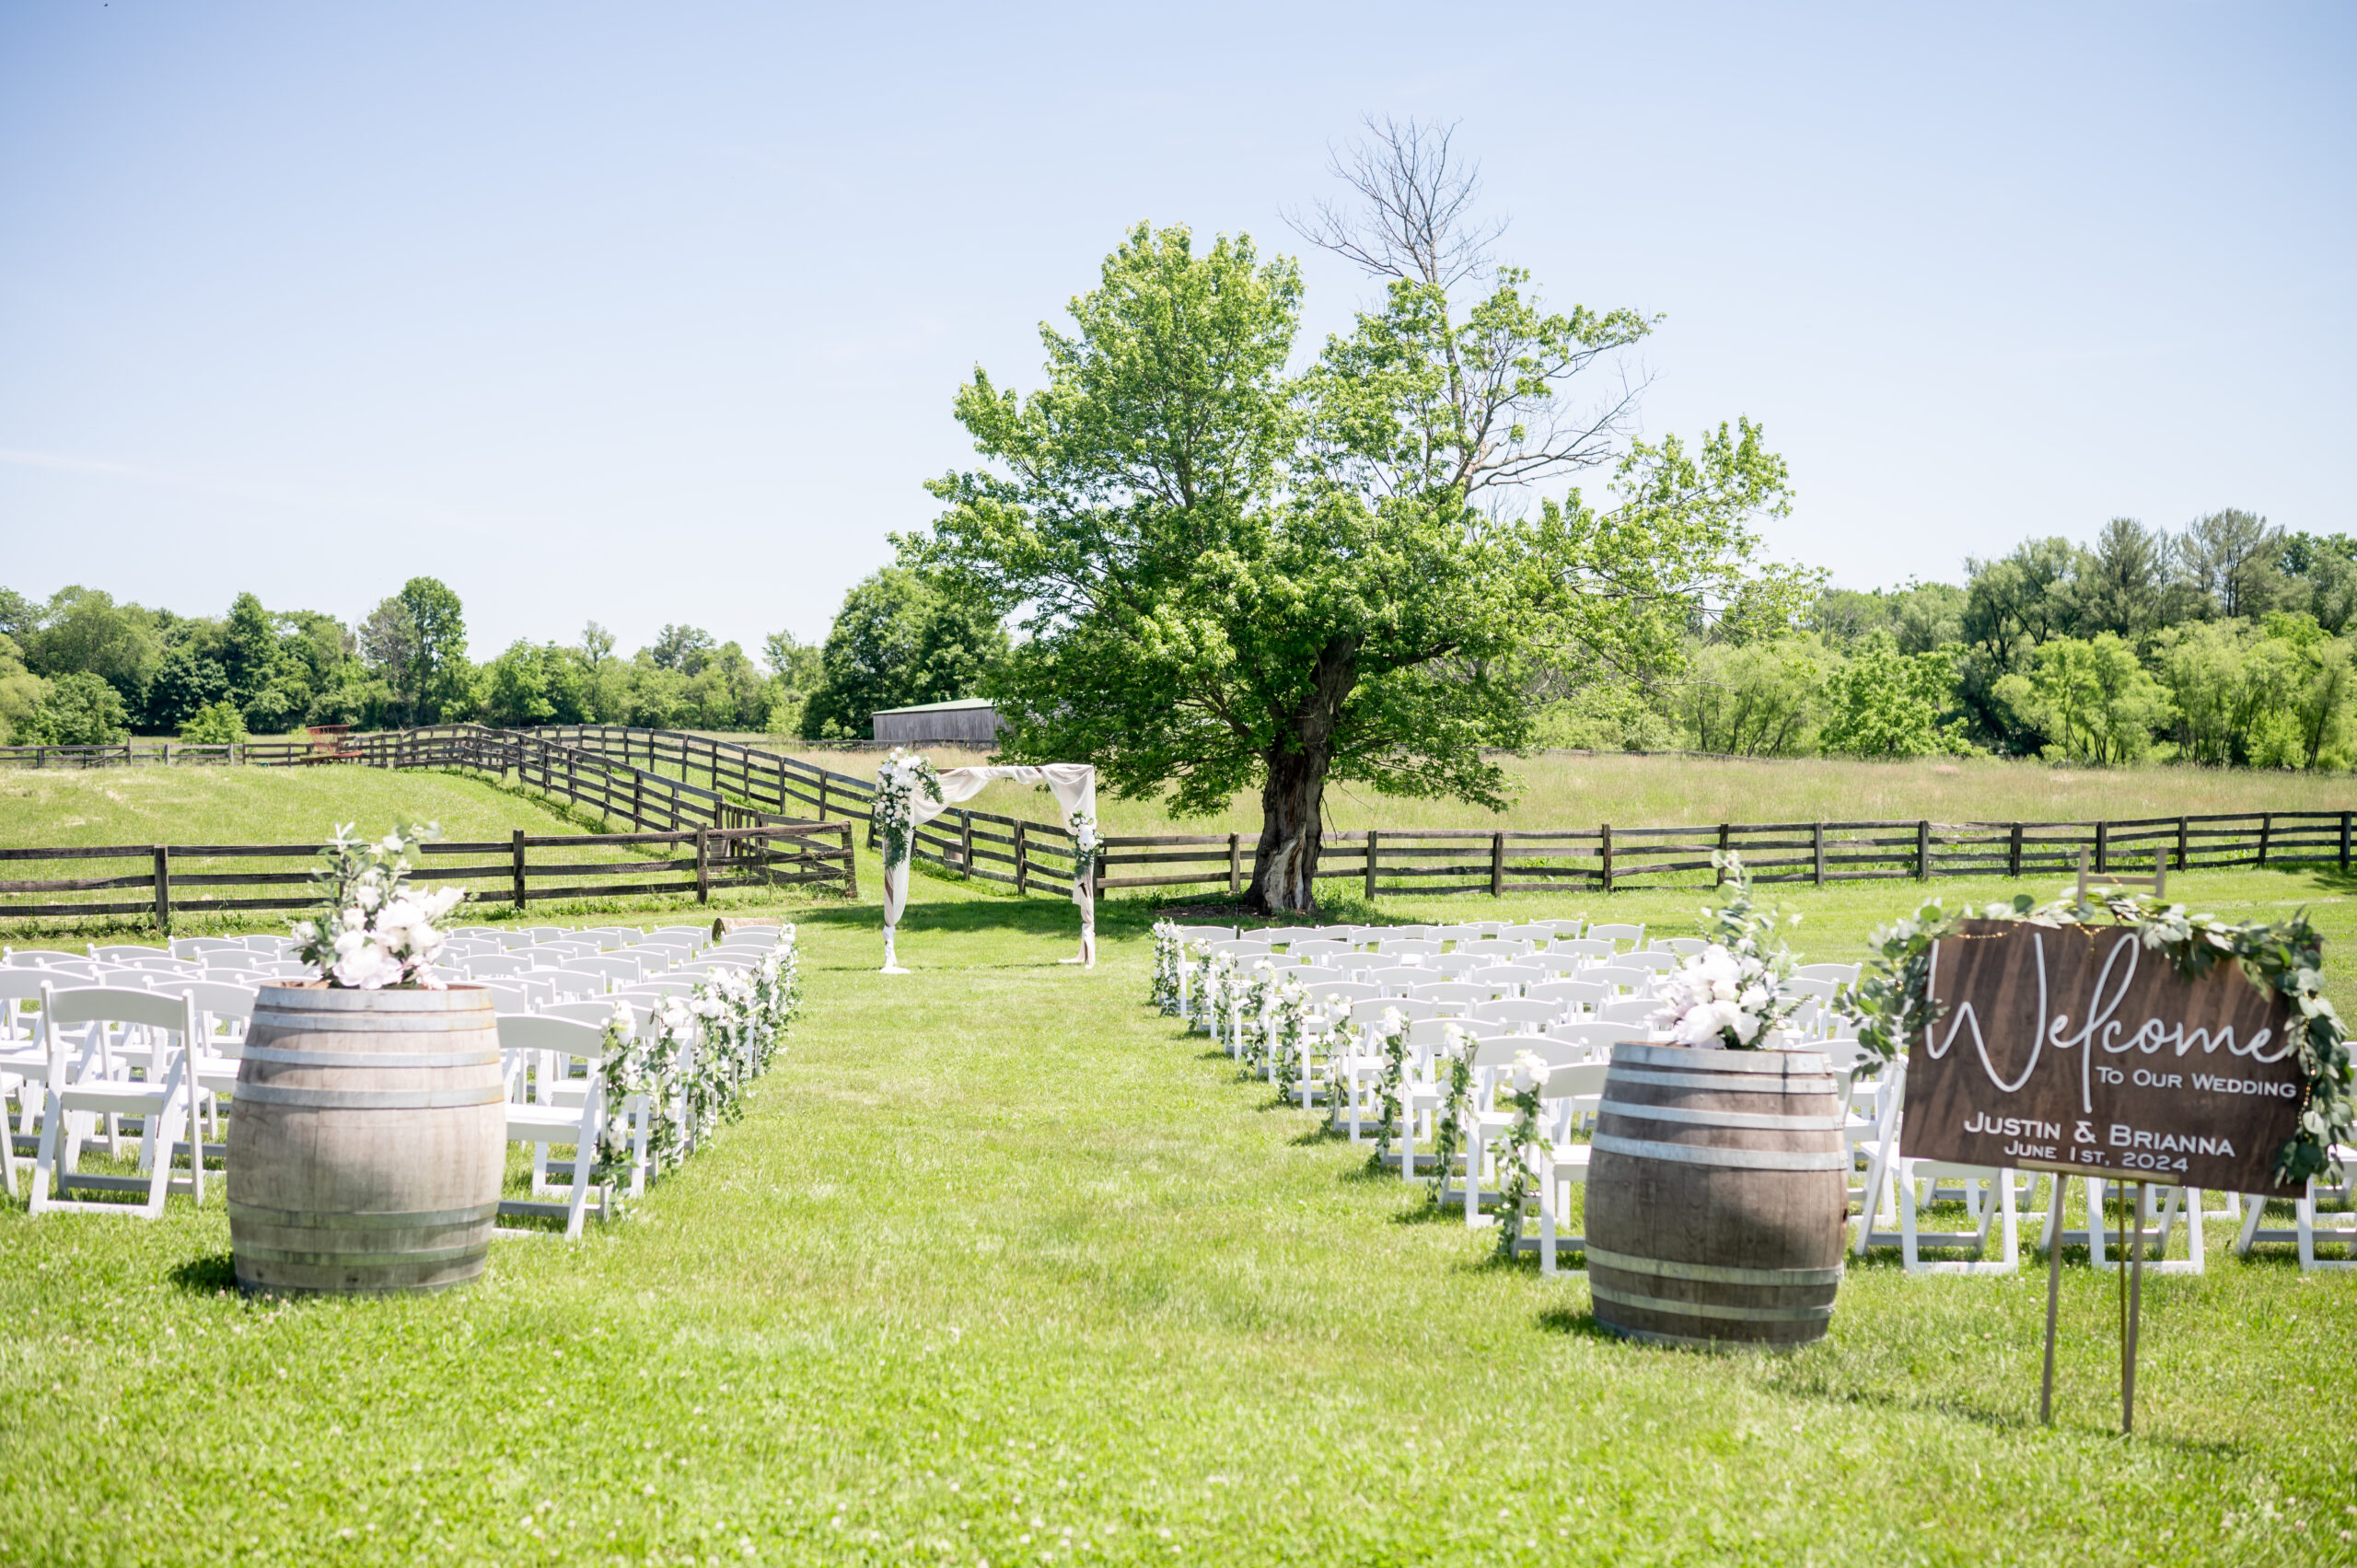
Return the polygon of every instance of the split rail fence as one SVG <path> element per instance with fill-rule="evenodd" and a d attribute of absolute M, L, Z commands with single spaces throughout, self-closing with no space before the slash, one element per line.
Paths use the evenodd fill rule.
<path fill-rule="evenodd" d="M 1581 892 L 1708 885 L 1712 851 L 1736 850 L 1761 882 L 1805 882 L 2070 876 L 2084 852 L 2094 873 L 2142 874 L 2163 859 L 2173 871 L 2274 866 L 2351 867 L 2351 811 L 2216 814 L 2084 822 L 1842 821 L 1559 830 L 1372 830 L 1325 833 L 1319 879 L 1353 883 L 1369 900 L 1460 893 Z M 736 850 L 731 858 L 766 865 L 773 879 L 834 882 L 855 893 L 851 824 L 861 824 L 872 847 L 874 783 L 769 750 L 685 732 L 602 726 L 544 726 L 528 732 L 448 725 L 292 742 L 250 742 L 238 749 L 142 746 L 0 749 L 0 765 L 84 767 L 149 761 L 459 767 L 516 776 L 519 782 L 657 834 L 761 829 L 769 839 L 800 836 L 793 870 L 779 874 L 775 848 Z M 956 807 L 917 831 L 914 857 L 956 872 L 1028 890 L 1066 890 L 1075 873 L 1076 841 L 1062 826 Z M 1189 887 L 1238 894 L 1254 877 L 1258 849 L 1242 834 L 1109 835 L 1099 843 L 1094 873 L 1096 890 Z M 52 853 L 10 851 L 0 859 Z"/>
<path fill-rule="evenodd" d="M 630 824 L 632 831 L 535 835 L 517 829 L 505 840 L 429 843 L 415 876 L 421 881 L 466 880 L 482 901 L 510 901 L 517 911 L 540 900 L 689 893 L 705 902 L 714 888 L 814 885 L 857 894 L 852 822 L 793 819 L 741 805 L 714 792 L 525 733 L 449 726 L 340 738 L 340 763 L 398 768 L 459 768 L 505 778 Z M 312 905 L 310 865 L 285 868 L 286 860 L 317 861 L 319 844 L 83 846 L 0 849 L 0 918 L 147 914 L 164 930 L 180 914 L 293 910 Z M 284 748 L 304 757 L 242 758 L 254 766 L 311 760 L 300 744 Z M 6 875 L 40 864 L 75 875 L 36 878 Z"/>

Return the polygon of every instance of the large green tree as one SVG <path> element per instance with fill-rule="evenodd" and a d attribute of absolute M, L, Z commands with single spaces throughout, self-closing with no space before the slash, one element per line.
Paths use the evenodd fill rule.
<path fill-rule="evenodd" d="M 1201 248 L 1186 229 L 1139 226 L 1104 263 L 1097 287 L 1073 303 L 1071 333 L 1042 326 L 1048 385 L 1024 399 L 979 372 L 958 393 L 955 412 L 992 466 L 933 482 L 944 507 L 929 538 L 904 541 L 911 558 L 957 576 L 1022 616 L 1028 632 L 988 682 L 1013 725 L 1006 749 L 1030 760 L 1091 760 L 1118 794 L 1169 796 L 1178 813 L 1205 813 L 1257 784 L 1264 811 L 1250 901 L 1270 912 L 1314 908 L 1325 786 L 1351 780 L 1393 795 L 1457 796 L 1503 809 L 1508 780 L 1482 749 L 1527 745 L 1537 708 L 1514 666 L 1524 656 L 1625 672 L 1675 665 L 1693 624 L 1742 590 L 1755 545 L 1745 520 L 1783 504 L 1783 469 L 1747 423 L 1687 445 L 1630 440 L 1627 382 L 1588 397 L 1584 380 L 1649 328 L 1633 311 L 1546 310 L 1520 272 L 1489 265 L 1469 172 L 1451 163 L 1445 131 L 1383 124 L 1341 173 L 1358 203 L 1301 226 L 1385 281 L 1385 296 L 1299 376 L 1288 375 L 1302 292 L 1297 266 L 1237 236 Z M 1527 507 L 1527 486 L 1598 465 L 1611 473 L 1602 498 L 1573 490 Z"/>
<path fill-rule="evenodd" d="M 1001 620 L 986 598 L 942 585 L 927 574 L 895 565 L 881 570 L 852 587 L 819 653 L 819 681 L 802 707 L 802 735 L 811 738 L 866 738 L 874 711 L 977 696 L 986 671 L 1004 656 L 1008 642 Z"/>

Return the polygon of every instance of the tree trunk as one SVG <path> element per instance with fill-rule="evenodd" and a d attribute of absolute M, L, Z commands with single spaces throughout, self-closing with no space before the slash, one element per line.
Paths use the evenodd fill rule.
<path fill-rule="evenodd" d="M 1322 797 L 1342 704 L 1356 682 L 1356 641 L 1338 638 L 1320 651 L 1308 692 L 1295 712 L 1284 716 L 1284 733 L 1265 757 L 1264 819 L 1247 905 L 1268 914 L 1315 912 L 1315 882 L 1322 839 Z"/>
<path fill-rule="evenodd" d="M 1322 793 L 1327 769 L 1326 757 L 1277 749 L 1267 760 L 1268 777 L 1263 791 L 1263 825 L 1247 904 L 1255 911 L 1269 914 L 1314 912 L 1316 906 L 1315 880 L 1322 842 Z"/>

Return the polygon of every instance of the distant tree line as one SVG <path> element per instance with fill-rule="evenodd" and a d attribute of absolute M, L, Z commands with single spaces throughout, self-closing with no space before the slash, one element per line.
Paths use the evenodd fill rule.
<path fill-rule="evenodd" d="M 2200 517 L 2178 533 L 2114 517 L 2087 548 L 2060 537 L 2028 539 L 2003 557 L 1967 559 L 1962 585 L 1931 582 L 1876 591 L 1825 590 L 1792 622 L 1728 620 L 1691 632 L 1688 665 L 1673 680 L 1621 670 L 1577 679 L 1542 666 L 1525 677 L 1554 697 L 1543 738 L 1556 745 L 1782 755 L 1915 756 L 1970 750 L 2096 765 L 2154 760 L 2271 768 L 2344 769 L 2357 762 L 2357 698 L 2351 622 L 2357 610 L 2357 539 L 2286 531 L 2248 512 L 2227 509 Z"/>
<path fill-rule="evenodd" d="M 718 729 L 769 729 L 780 716 L 796 728 L 805 698 L 818 683 L 819 651 L 782 632 L 766 639 L 761 660 L 693 625 L 668 625 L 653 645 L 626 658 L 616 655 L 612 634 L 591 621 L 576 645 L 516 643 L 486 664 L 470 661 L 463 606 L 458 595 L 434 577 L 416 577 L 352 626 L 316 610 L 269 610 L 253 593 L 238 594 L 225 616 L 191 616 L 115 600 L 105 592 L 75 585 L 40 601 L 0 588 L 0 743 L 110 744 L 134 733 L 215 743 L 325 723 L 377 726 L 475 720 L 502 726 L 586 722 Z"/>

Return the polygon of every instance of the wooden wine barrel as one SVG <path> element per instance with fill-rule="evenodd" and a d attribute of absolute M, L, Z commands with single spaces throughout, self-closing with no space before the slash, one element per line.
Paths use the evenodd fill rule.
<path fill-rule="evenodd" d="M 227 1196 L 236 1277 L 246 1292 L 352 1293 L 437 1290 L 472 1281 L 482 1272 L 496 1213 L 506 1153 L 505 1097 L 493 1001 L 480 986 L 443 990 L 341 990 L 312 983 L 262 986 L 252 1016 L 229 1118 Z"/>
<path fill-rule="evenodd" d="M 1825 1056 L 1816 1052 L 1708 1051 L 1672 1046 L 1617 1045 L 1600 1101 L 1586 1191 L 1586 1253 L 1595 1316 L 1600 1327 L 1628 1338 L 1669 1344 L 1790 1349 L 1826 1334 L 1843 1268 L 1850 1162 L 1838 1083 Z"/>

